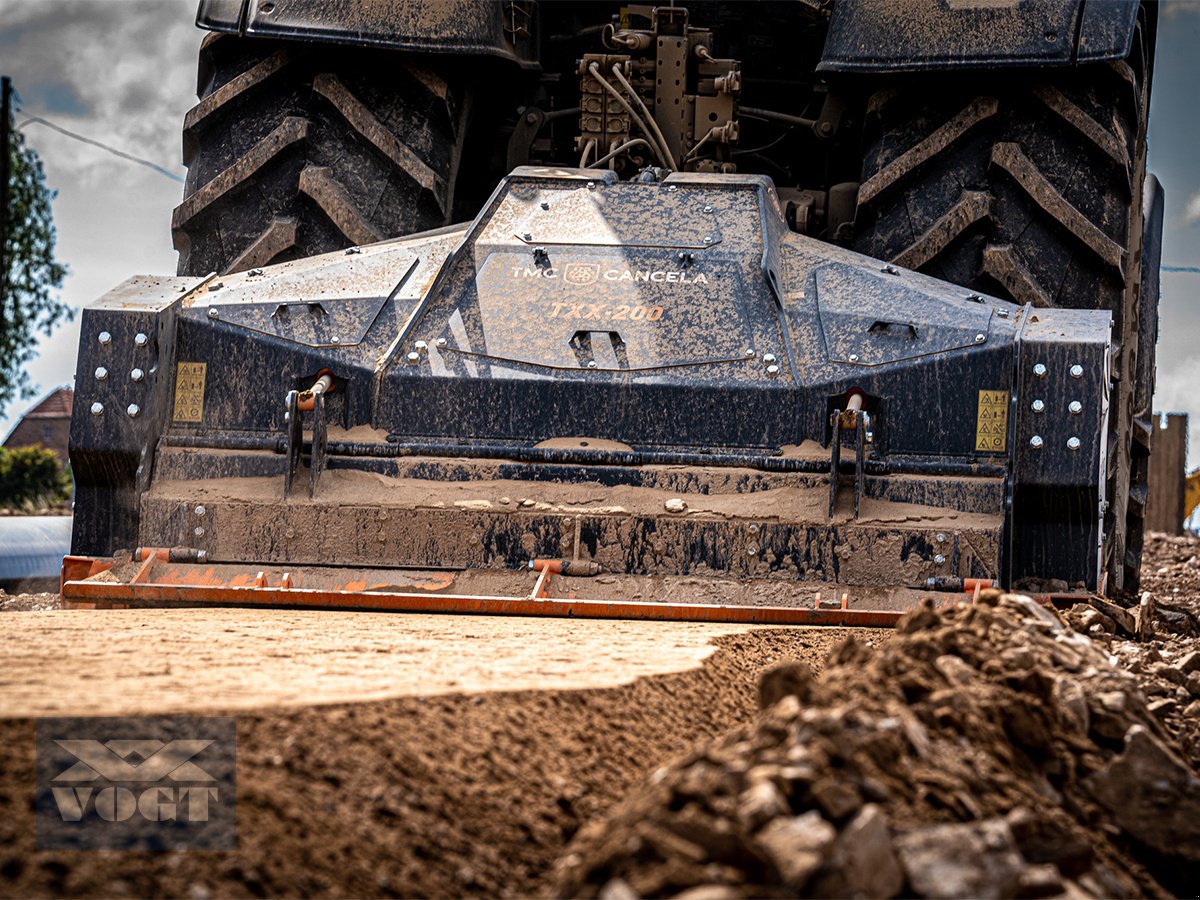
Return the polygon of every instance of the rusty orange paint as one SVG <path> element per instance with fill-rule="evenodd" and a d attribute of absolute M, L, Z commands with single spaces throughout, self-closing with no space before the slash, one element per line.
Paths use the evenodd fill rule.
<path fill-rule="evenodd" d="M 63 559 L 60 578 L 60 594 L 64 593 L 63 588 L 68 581 L 77 581 L 91 577 L 102 572 L 110 570 L 114 564 L 110 561 L 101 561 L 88 557 L 68 556 Z"/>
<path fill-rule="evenodd" d="M 298 572 L 288 588 L 286 574 L 279 585 L 263 585 L 264 579 L 242 573 L 224 582 L 212 567 L 168 563 L 152 553 L 139 570 L 139 578 L 127 584 L 84 580 L 112 565 L 87 558 L 72 558 L 69 566 L 65 560 L 62 593 L 67 608 L 181 607 L 208 606 L 348 609 L 435 613 L 611 619 L 634 619 L 788 625 L 828 625 L 892 627 L 904 612 L 885 610 L 821 609 L 615 601 L 548 597 L 551 572 L 539 571 L 539 583 L 528 597 L 439 594 L 406 590 L 362 591 L 360 580 L 332 589 L 307 589 L 298 586 Z M 452 573 L 446 573 L 447 584 L 453 580 Z"/>
<path fill-rule="evenodd" d="M 100 582 L 67 582 L 64 597 L 96 603 L 107 602 L 149 607 L 210 606 L 348 609 L 407 612 L 610 619 L 633 619 L 783 625 L 829 625 L 879 627 L 893 627 L 904 613 L 898 611 L 780 607 L 722 606 L 703 604 L 671 604 L 633 601 L 610 601 L 397 593 L 360 593 L 309 589 L 253 588 L 205 585 L 119 584 Z"/>

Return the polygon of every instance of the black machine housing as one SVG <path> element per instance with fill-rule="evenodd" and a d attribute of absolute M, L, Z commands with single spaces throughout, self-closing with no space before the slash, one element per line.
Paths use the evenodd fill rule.
<path fill-rule="evenodd" d="M 1088 590 L 1100 589 L 1112 317 L 1105 311 L 1020 308 L 790 231 L 772 182 L 763 176 L 676 173 L 659 180 L 620 181 L 614 171 L 524 168 L 506 178 L 471 224 L 228 276 L 133 278 L 84 311 L 70 456 L 77 485 L 74 553 L 100 556 L 141 545 L 202 548 L 213 558 L 328 564 L 512 567 L 536 556 L 586 556 L 615 571 L 878 583 L 894 578 L 985 577 L 1013 584 L 1051 577 Z M 298 400 L 324 374 L 332 388 L 304 410 Z"/>

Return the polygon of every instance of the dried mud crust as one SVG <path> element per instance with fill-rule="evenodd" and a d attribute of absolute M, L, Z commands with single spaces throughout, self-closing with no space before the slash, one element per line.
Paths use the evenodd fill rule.
<path fill-rule="evenodd" d="M 33 818 L 33 719 L 0 719 L 0 893 L 10 896 L 88 895 L 93 896 L 403 896 L 526 895 L 536 891 L 554 859 L 582 823 L 601 814 L 642 776 L 693 746 L 746 721 L 753 714 L 758 673 L 779 660 L 803 657 L 819 667 L 826 653 L 848 633 L 841 629 L 763 630 L 719 638 L 717 651 L 700 667 L 604 690 L 509 692 L 429 697 L 238 714 L 238 850 L 233 853 L 128 854 L 35 852 Z M 863 639 L 886 639 L 887 632 L 859 632 Z"/>

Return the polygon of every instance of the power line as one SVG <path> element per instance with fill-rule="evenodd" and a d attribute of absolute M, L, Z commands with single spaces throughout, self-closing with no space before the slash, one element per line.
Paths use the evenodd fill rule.
<path fill-rule="evenodd" d="M 179 183 L 184 183 L 184 178 L 151 161 L 138 157 L 116 148 L 66 129 L 40 116 L 29 116 L 15 129 L 19 131 L 29 124 L 40 124 L 71 138 L 104 150 L 121 158 L 147 167 Z"/>
<path fill-rule="evenodd" d="M 1163 265 L 1160 267 L 1163 271 L 1174 272 L 1200 273 L 1200 266 L 1184 266 Z"/>

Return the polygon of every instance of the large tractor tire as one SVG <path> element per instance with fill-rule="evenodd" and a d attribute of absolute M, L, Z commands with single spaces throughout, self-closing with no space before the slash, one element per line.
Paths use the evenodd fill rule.
<path fill-rule="evenodd" d="M 1108 592 L 1127 595 L 1137 590 L 1144 523 L 1149 434 L 1134 421 L 1149 418 L 1156 322 L 1145 308 L 1155 309 L 1157 295 L 1142 303 L 1143 283 L 1157 285 L 1157 253 L 1143 257 L 1143 193 L 1149 68 L 1140 33 L 1129 59 L 1050 73 L 1010 73 L 969 84 L 917 79 L 876 92 L 868 100 L 864 163 L 854 237 L 858 251 L 982 292 L 1038 307 L 1100 308 L 1113 313 L 1116 385 L 1110 408 L 1105 560 Z"/>
<path fill-rule="evenodd" d="M 462 92 L 436 70 L 393 52 L 324 47 L 210 35 L 201 47 L 198 83 L 199 103 L 185 116 L 183 157 L 188 168 L 184 200 L 174 213 L 172 224 L 180 274 L 229 273 L 450 224 L 466 106 Z"/>

